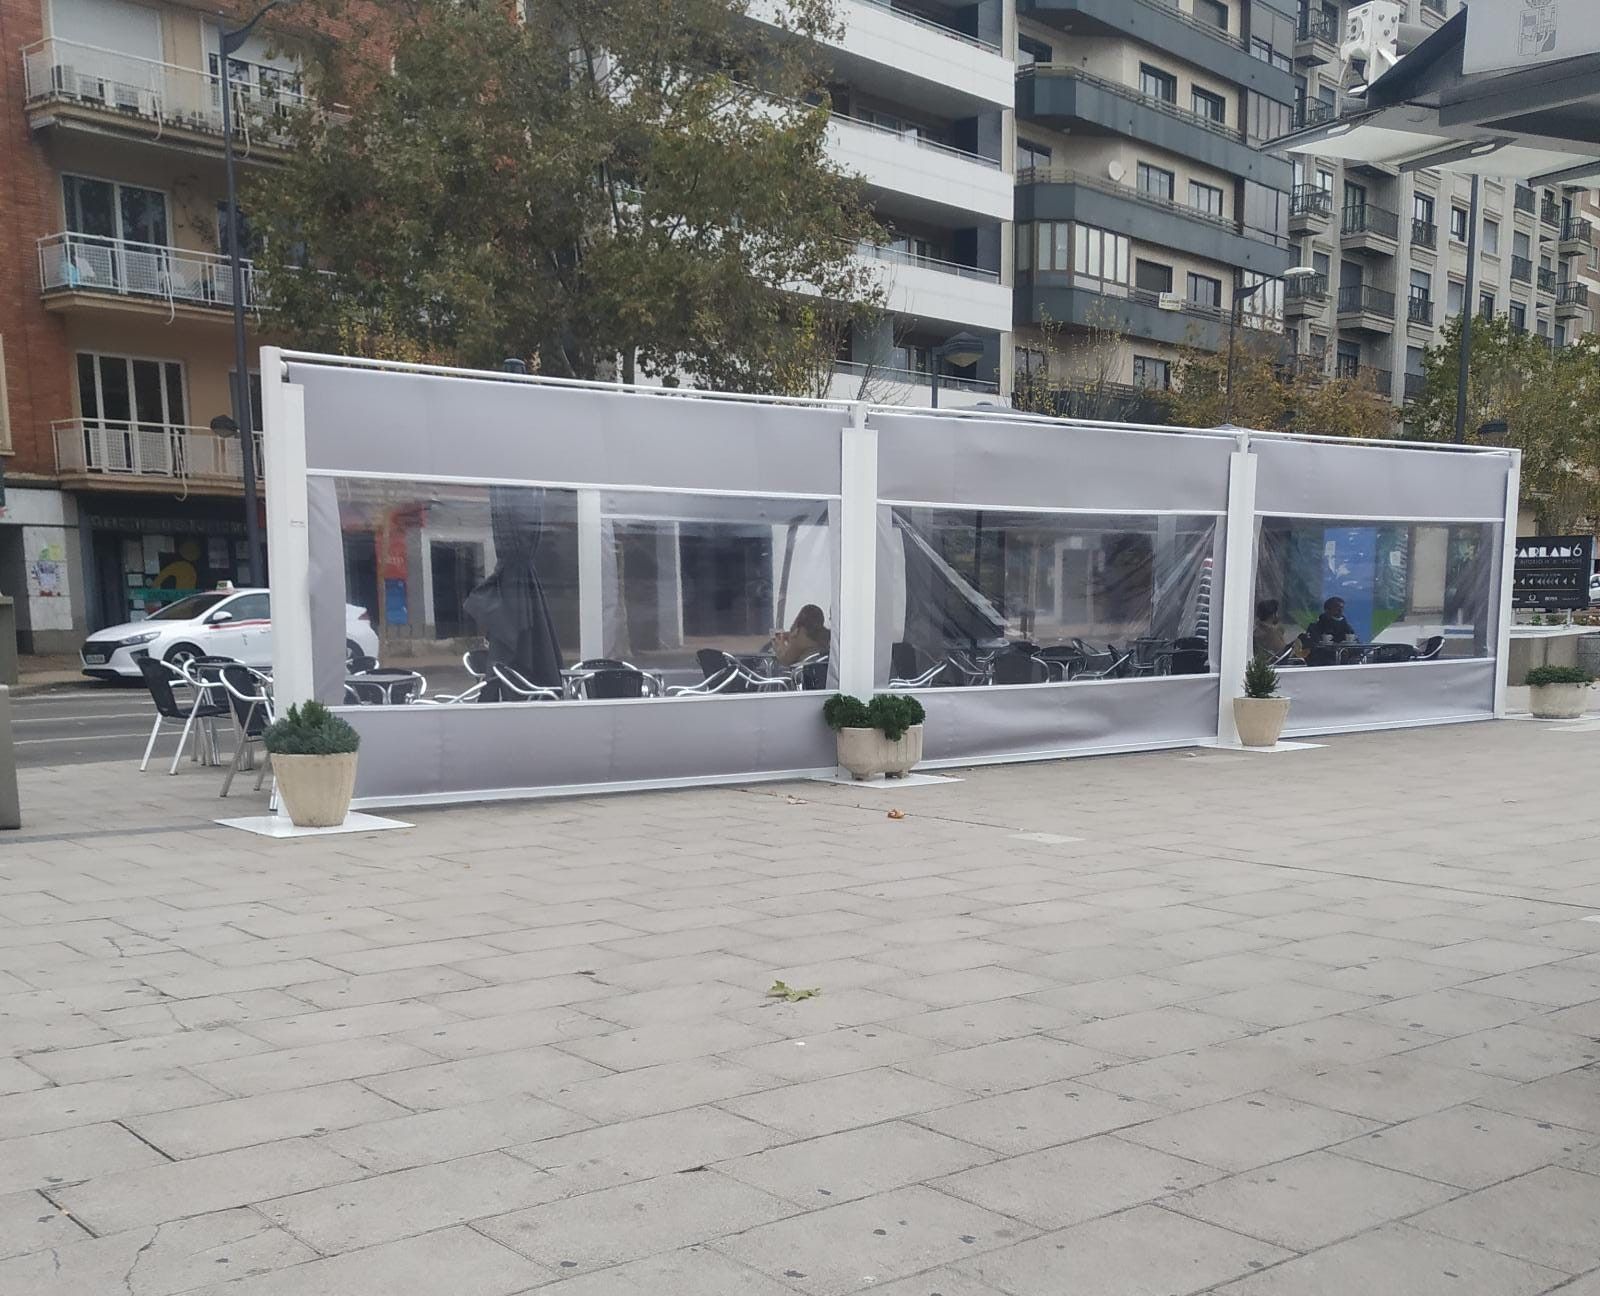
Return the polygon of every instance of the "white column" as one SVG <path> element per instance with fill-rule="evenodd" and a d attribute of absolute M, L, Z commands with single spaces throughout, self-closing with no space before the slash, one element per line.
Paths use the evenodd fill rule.
<path fill-rule="evenodd" d="M 314 696 L 313 645 L 309 567 L 305 389 L 288 383 L 279 349 L 262 348 L 261 363 L 265 463 L 264 472 L 273 632 L 274 704 L 279 713 Z"/>
<path fill-rule="evenodd" d="M 604 606 L 604 553 L 601 495 L 598 490 L 584 489 L 576 492 L 579 593 L 579 633 L 580 657 L 585 661 L 606 656 Z"/>
<path fill-rule="evenodd" d="M 867 405 L 857 402 L 842 435 L 840 531 L 840 595 L 833 641 L 837 646 L 839 687 L 845 693 L 867 698 L 875 690 L 878 454 L 876 429 L 867 424 Z"/>
<path fill-rule="evenodd" d="M 1496 640 L 1494 715 L 1502 719 L 1506 714 L 1511 635 L 1513 620 L 1513 591 L 1516 545 L 1520 506 L 1520 466 L 1522 454 L 1521 450 L 1512 450 L 1506 481 L 1505 514 L 1499 596 L 1500 603 Z"/>
<path fill-rule="evenodd" d="M 1253 623 L 1257 459 L 1249 448 L 1249 434 L 1241 434 L 1230 462 L 1219 650 L 1220 681 L 1217 738 L 1223 745 L 1240 745 L 1231 702 L 1240 695 L 1244 670 L 1251 657 Z M 1217 635 L 1216 606 L 1213 600 L 1213 635 Z"/>

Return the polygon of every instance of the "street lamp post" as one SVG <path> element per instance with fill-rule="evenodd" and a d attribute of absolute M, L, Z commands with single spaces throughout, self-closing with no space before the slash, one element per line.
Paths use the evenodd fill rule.
<path fill-rule="evenodd" d="M 1312 267 L 1298 266 L 1284 271 L 1282 275 L 1263 278 L 1256 284 L 1247 288 L 1243 284 L 1243 269 L 1235 271 L 1233 298 L 1229 318 L 1225 387 L 1225 424 L 1233 423 L 1234 405 L 1233 401 L 1237 331 L 1242 321 L 1244 303 L 1274 282 L 1287 282 L 1313 276 L 1316 272 Z"/>
<path fill-rule="evenodd" d="M 1468 226 L 1466 272 L 1461 315 L 1461 329 L 1459 341 L 1457 399 L 1454 438 L 1456 444 L 1465 444 L 1473 323 L 1475 308 L 1474 300 L 1479 212 L 1479 176 L 1475 171 L 1472 176 Z"/>
<path fill-rule="evenodd" d="M 963 332 L 955 335 L 942 344 L 932 349 L 932 370 L 931 374 L 932 408 L 939 409 L 940 365 L 945 362 L 961 367 L 977 363 L 985 353 L 985 344 L 983 339 L 969 332 Z"/>
<path fill-rule="evenodd" d="M 231 388 L 232 422 L 239 435 L 244 496 L 246 533 L 251 583 L 265 584 L 266 570 L 258 512 L 254 427 L 248 368 L 243 266 L 236 175 L 230 57 L 242 47 L 267 13 L 290 0 L 271 0 L 241 27 L 221 32 L 220 60 L 226 182 L 227 237 L 232 296 L 235 366 Z M 213 429 L 225 430 L 220 419 L 213 421 Z"/>

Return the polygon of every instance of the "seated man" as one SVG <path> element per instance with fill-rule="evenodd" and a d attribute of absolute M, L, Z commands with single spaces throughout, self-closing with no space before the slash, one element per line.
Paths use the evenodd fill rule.
<path fill-rule="evenodd" d="M 1321 616 L 1308 627 L 1306 633 L 1313 647 L 1329 642 L 1337 644 L 1359 642 L 1359 635 L 1345 616 L 1345 601 L 1337 596 L 1328 599 L 1324 604 Z"/>
<path fill-rule="evenodd" d="M 1299 635 L 1292 625 L 1286 625 L 1280 620 L 1279 603 L 1277 599 L 1265 599 L 1257 602 L 1253 629 L 1252 650 L 1254 656 L 1265 656 L 1269 661 L 1276 661 Z"/>

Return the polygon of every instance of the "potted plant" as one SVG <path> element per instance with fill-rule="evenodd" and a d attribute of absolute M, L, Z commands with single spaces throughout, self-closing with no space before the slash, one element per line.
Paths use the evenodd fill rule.
<path fill-rule="evenodd" d="M 866 703 L 852 696 L 840 694 L 826 700 L 823 711 L 825 721 L 837 736 L 838 763 L 860 781 L 879 774 L 892 778 L 902 777 L 922 760 L 924 708 L 916 698 L 903 694 L 879 694 Z"/>
<path fill-rule="evenodd" d="M 267 729 L 263 739 L 286 810 L 296 827 L 324 828 L 341 825 L 347 815 L 354 788 L 359 734 L 345 721 L 319 702 L 309 701 L 291 710 Z"/>
<path fill-rule="evenodd" d="M 1571 719 L 1583 716 L 1588 705 L 1589 691 L 1596 681 L 1595 675 L 1580 667 L 1554 666 L 1534 667 L 1527 672 L 1526 683 L 1530 689 L 1530 709 L 1534 717 L 1548 719 Z"/>
<path fill-rule="evenodd" d="M 1264 655 L 1258 655 L 1247 665 L 1244 677 L 1244 696 L 1233 699 L 1235 723 L 1241 744 L 1248 747 L 1272 748 L 1279 740 L 1290 708 L 1290 698 L 1278 696 L 1279 677 Z"/>

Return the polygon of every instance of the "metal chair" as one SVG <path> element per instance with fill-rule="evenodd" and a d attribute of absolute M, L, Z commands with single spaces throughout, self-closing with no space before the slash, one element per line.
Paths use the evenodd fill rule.
<path fill-rule="evenodd" d="M 274 722 L 270 678 L 262 673 L 240 663 L 230 663 L 220 667 L 220 681 L 228 696 L 238 732 L 238 742 L 219 796 L 227 798 L 234 778 L 247 756 L 253 756 L 253 745 L 260 743 L 264 749 L 261 766 L 254 787 L 259 791 L 270 766 L 270 756 L 263 747 L 266 729 Z"/>
<path fill-rule="evenodd" d="M 1028 647 L 1019 645 L 995 654 L 990 682 L 996 685 L 1032 684 L 1050 682 L 1051 672 L 1049 665 Z"/>
<path fill-rule="evenodd" d="M 1097 654 L 1085 659 L 1083 667 L 1073 678 L 1077 680 L 1102 680 L 1112 678 L 1118 675 L 1132 658 L 1132 651 L 1119 653 L 1116 649 L 1108 647 L 1105 653 Z"/>
<path fill-rule="evenodd" d="M 227 706 L 211 698 L 208 691 L 197 687 L 193 703 L 185 710 L 174 692 L 174 685 L 190 683 L 181 670 L 160 660 L 146 656 L 138 659 L 138 665 L 157 711 L 140 767 L 141 772 L 147 769 L 155 745 L 163 725 L 169 722 L 181 725 L 180 738 L 168 774 L 176 774 L 178 764 L 197 720 L 208 720 L 228 713 Z M 199 760 L 199 746 L 204 740 L 204 729 L 196 734 L 195 760 Z"/>
<path fill-rule="evenodd" d="M 830 665 L 830 655 L 818 652 L 794 664 L 790 669 L 800 691 L 819 691 L 827 688 Z"/>
<path fill-rule="evenodd" d="M 566 676 L 578 697 L 587 700 L 609 700 L 658 696 L 665 692 L 658 677 L 626 661 L 602 658 L 579 661 Z"/>
<path fill-rule="evenodd" d="M 564 695 L 561 690 L 534 684 L 513 668 L 502 663 L 491 663 L 489 668 L 491 681 L 499 694 L 499 700 L 520 701 L 561 701 Z"/>
<path fill-rule="evenodd" d="M 439 704 L 452 704 L 476 701 L 491 685 L 488 649 L 476 648 L 464 653 L 461 660 L 464 669 L 474 681 L 468 688 L 455 694 L 438 696 L 430 701 Z"/>
<path fill-rule="evenodd" d="M 1381 644 L 1372 646 L 1364 656 L 1364 662 L 1372 664 L 1393 664 L 1413 661 L 1418 658 L 1418 650 L 1414 646 L 1406 644 Z"/>
<path fill-rule="evenodd" d="M 1423 661 L 1434 660 L 1440 656 L 1445 643 L 1445 638 L 1440 634 L 1427 637 L 1419 647 L 1415 660 Z"/>

